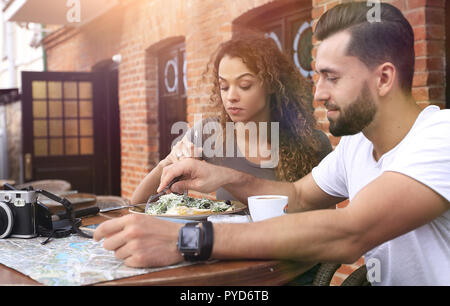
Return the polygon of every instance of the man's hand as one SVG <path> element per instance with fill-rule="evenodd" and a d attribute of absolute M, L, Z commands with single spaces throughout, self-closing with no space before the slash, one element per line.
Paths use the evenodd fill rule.
<path fill-rule="evenodd" d="M 213 165 L 203 161 L 187 158 L 164 168 L 161 178 L 160 184 L 157 190 L 158 192 L 162 191 L 171 180 L 179 176 L 183 176 L 182 180 L 172 185 L 171 191 L 181 193 L 185 190 L 189 189 L 205 193 L 213 192 L 226 183 L 230 174 L 230 169 Z"/>
<path fill-rule="evenodd" d="M 165 221 L 145 215 L 130 214 L 125 216 L 104 222 L 98 227 L 94 233 L 94 239 L 97 241 L 104 239 L 103 246 L 105 249 L 114 251 L 117 259 L 123 260 L 126 265 L 132 267 L 154 267 L 171 265 L 183 261 L 183 259 L 177 248 L 178 233 L 182 224 Z"/>

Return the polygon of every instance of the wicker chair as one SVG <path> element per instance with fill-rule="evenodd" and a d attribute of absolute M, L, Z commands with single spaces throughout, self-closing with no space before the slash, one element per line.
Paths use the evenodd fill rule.
<path fill-rule="evenodd" d="M 71 185 L 68 181 L 55 179 L 53 180 L 43 180 L 33 181 L 23 184 L 22 184 L 14 186 L 18 189 L 22 189 L 31 186 L 35 189 L 42 189 L 51 192 L 56 193 L 60 193 L 65 192 L 71 190 L 72 186 Z"/>
<path fill-rule="evenodd" d="M 340 268 L 341 264 L 323 263 L 319 269 L 313 282 L 313 286 L 329 286 L 335 272 Z M 366 276 L 367 273 L 367 269 L 365 265 L 363 265 L 353 272 L 342 282 L 341 286 L 369 286 L 371 285 Z"/>

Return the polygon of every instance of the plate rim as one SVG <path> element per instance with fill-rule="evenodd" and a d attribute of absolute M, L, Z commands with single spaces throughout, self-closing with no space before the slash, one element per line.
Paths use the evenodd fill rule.
<path fill-rule="evenodd" d="M 170 215 L 160 214 L 156 215 L 146 214 L 145 212 L 141 212 L 135 211 L 133 209 L 134 207 L 129 208 L 129 212 L 131 213 L 152 216 L 152 217 L 165 218 L 187 219 L 195 220 L 204 219 L 205 219 L 209 217 L 209 216 L 218 215 L 225 215 L 237 213 L 243 211 L 247 208 L 248 208 L 248 205 L 236 200 L 231 200 L 232 205 L 241 205 L 242 207 L 237 208 L 233 211 L 216 213 L 203 214 L 189 215 Z M 137 205 L 133 205 L 136 206 L 144 206 L 147 204 L 139 204 Z M 212 200 L 215 201 L 221 201 L 219 200 Z"/>

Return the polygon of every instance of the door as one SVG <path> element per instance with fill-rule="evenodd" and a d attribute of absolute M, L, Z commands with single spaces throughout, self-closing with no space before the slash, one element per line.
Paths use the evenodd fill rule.
<path fill-rule="evenodd" d="M 96 90 L 101 98 L 103 107 L 100 114 L 96 115 L 97 117 L 101 116 L 105 126 L 103 136 L 104 140 L 105 160 L 104 159 L 105 167 L 105 180 L 103 184 L 104 188 L 103 194 L 121 196 L 121 147 L 120 124 L 120 117 L 118 93 L 118 64 L 110 59 L 99 62 L 93 66 L 91 71 L 95 72 L 99 79 L 99 83 Z"/>
<path fill-rule="evenodd" d="M 446 69 L 445 74 L 446 72 L 446 102 L 445 106 L 448 110 L 450 107 L 450 3 L 446 0 L 445 7 L 445 33 L 446 49 L 445 53 Z"/>
<path fill-rule="evenodd" d="M 273 39 L 281 51 L 285 52 L 292 60 L 305 78 L 312 78 L 313 72 L 311 65 L 312 59 L 312 30 L 311 9 L 310 5 L 303 6 L 298 4 L 296 1 L 288 5 L 270 9 L 265 7 L 263 11 L 257 12 L 253 12 L 250 17 L 237 21 L 236 25 L 264 33 L 266 37 Z"/>
<path fill-rule="evenodd" d="M 180 134 L 172 134 L 171 129 L 173 124 L 179 121 L 186 122 L 186 73 L 185 50 L 184 43 L 179 43 L 160 51 L 158 55 L 159 104 L 159 151 L 160 159 L 164 158 L 170 153 L 172 142 Z"/>
<path fill-rule="evenodd" d="M 85 72 L 22 72 L 22 115 L 24 166 L 24 181 L 32 181 L 46 179 L 61 179 L 69 181 L 72 185 L 72 189 L 82 192 L 101 194 L 105 194 L 106 138 L 106 118 L 102 114 L 104 109 L 100 78 L 101 74 Z"/>

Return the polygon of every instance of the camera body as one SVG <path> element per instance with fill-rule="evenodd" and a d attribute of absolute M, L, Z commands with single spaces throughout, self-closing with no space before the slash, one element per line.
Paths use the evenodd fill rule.
<path fill-rule="evenodd" d="M 14 237 L 19 238 L 32 238 L 38 235 L 39 214 L 37 200 L 38 195 L 35 191 L 13 190 L 0 190 L 0 238 Z"/>

